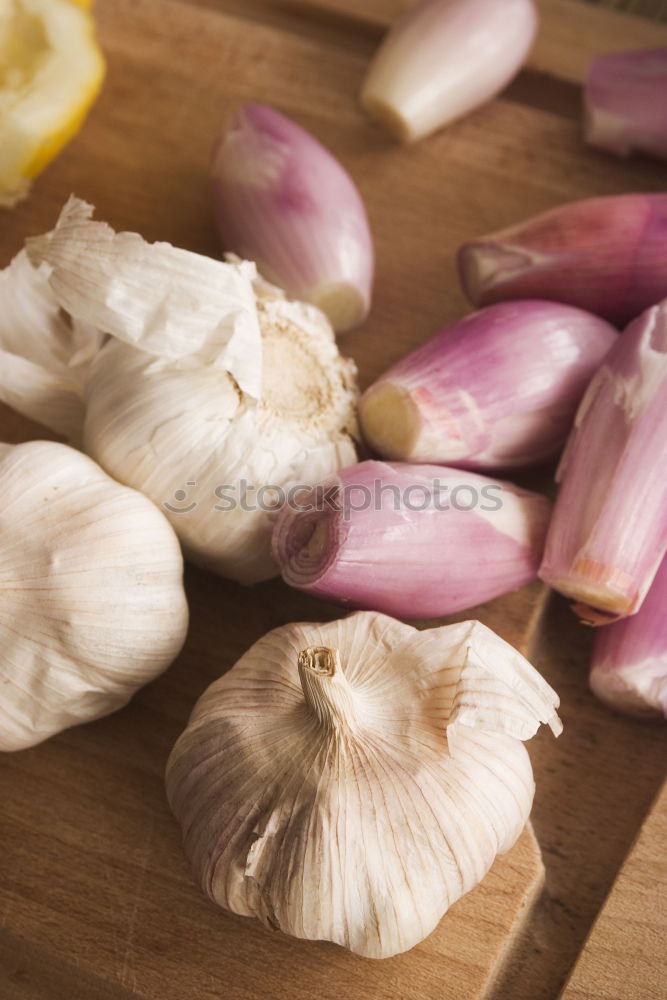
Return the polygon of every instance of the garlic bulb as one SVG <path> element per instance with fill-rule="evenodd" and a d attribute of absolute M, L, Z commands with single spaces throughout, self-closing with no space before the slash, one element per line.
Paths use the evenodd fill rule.
<path fill-rule="evenodd" d="M 332 329 L 323 314 L 314 307 L 287 300 L 279 290 L 257 281 L 253 264 L 237 261 L 219 262 L 163 244 L 147 244 L 136 234 L 115 234 L 108 226 L 90 220 L 91 207 L 73 198 L 65 208 L 53 234 L 29 242 L 29 253 L 34 267 L 29 281 L 39 292 L 47 282 L 44 305 L 46 334 L 55 336 L 61 308 L 67 311 L 81 337 L 87 329 L 85 361 L 73 391 L 80 394 L 84 448 L 116 479 L 145 493 L 166 513 L 191 559 L 222 574 L 249 584 L 278 574 L 270 552 L 271 518 L 290 488 L 311 484 L 356 460 L 355 366 L 338 354 Z M 39 379 L 61 373 L 46 356 L 32 379 L 23 380 L 20 393 L 12 391 L 13 369 L 0 384 L 0 398 L 52 427 L 51 409 L 40 405 Z M 0 314 L 0 344 L 19 366 L 33 345 L 30 330 L 21 344 L 13 344 Z M 98 330 L 110 335 L 101 346 Z"/>
<path fill-rule="evenodd" d="M 197 563 L 245 584 L 278 575 L 270 550 L 272 519 L 291 485 L 315 482 L 357 459 L 351 434 L 354 430 L 352 367 L 340 358 L 329 325 L 320 313 L 286 301 L 268 300 L 258 307 L 263 334 L 264 368 L 262 397 L 258 402 L 239 392 L 232 379 L 211 367 L 184 368 L 152 357 L 118 342 L 109 344 L 94 361 L 87 384 L 87 404 L 84 437 L 86 451 L 116 478 L 142 491 L 166 511 L 189 557 Z"/>
<path fill-rule="evenodd" d="M 164 517 L 145 497 L 114 482 L 92 460 L 65 445 L 49 442 L 31 442 L 19 446 L 0 444 L 0 477 L 3 499 L 0 522 L 3 611 L 0 632 L 3 654 L 0 666 L 0 751 L 17 750 L 34 745 L 67 727 L 96 719 L 122 707 L 139 688 L 160 674 L 178 654 L 187 631 L 188 611 L 182 584 L 182 560 L 176 537 Z"/>
<path fill-rule="evenodd" d="M 166 767 L 168 798 L 183 828 L 185 849 L 196 877 L 212 900 L 238 914 L 257 917 L 266 925 L 300 938 L 330 940 L 368 957 L 383 958 L 409 949 L 430 934 L 451 904 L 482 880 L 496 856 L 512 847 L 529 816 L 534 788 L 530 761 L 523 745 L 545 721 L 558 735 L 557 695 L 521 655 L 478 621 L 420 631 L 386 616 L 364 612 L 328 624 L 291 624 L 267 634 L 203 694 Z"/>

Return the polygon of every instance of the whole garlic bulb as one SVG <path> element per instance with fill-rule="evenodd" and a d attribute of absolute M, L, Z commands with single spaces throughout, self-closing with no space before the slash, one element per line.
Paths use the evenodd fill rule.
<path fill-rule="evenodd" d="M 523 744 L 544 721 L 560 733 L 556 694 L 521 655 L 478 621 L 420 631 L 381 614 L 362 612 L 329 624 L 291 624 L 271 632 L 252 647 L 232 669 L 205 691 L 169 758 L 166 786 L 171 807 L 182 824 L 186 852 L 196 877 L 212 900 L 238 914 L 257 917 L 266 925 L 300 938 L 330 940 L 368 957 L 385 958 L 413 947 L 433 930 L 449 906 L 483 879 L 497 854 L 512 847 L 527 820 L 534 792 L 531 764 Z"/>
<path fill-rule="evenodd" d="M 0 277 L 0 399 L 27 415 L 69 435 L 119 481 L 148 495 L 168 517 L 192 560 L 247 584 L 278 575 L 270 547 L 272 518 L 290 488 L 311 485 L 356 461 L 356 367 L 339 355 L 331 325 L 317 308 L 288 300 L 279 290 L 257 279 L 255 265 L 234 259 L 223 263 L 164 244 L 148 244 L 135 233 L 116 233 L 104 223 L 91 221 L 92 207 L 70 198 L 53 232 L 30 241 L 27 250 Z M 1 310 L 5 301 L 30 302 L 38 314 L 41 341 L 56 346 L 35 356 L 36 327 L 17 341 Z"/>
<path fill-rule="evenodd" d="M 0 687 L 0 750 L 9 751 L 31 746 L 70 726 L 99 718 L 123 706 L 139 688 L 160 674 L 175 659 L 184 641 L 189 617 L 182 582 L 182 559 L 176 537 L 165 518 L 144 496 L 113 481 L 89 458 L 65 445 L 40 441 L 17 445 L 0 444 L 0 479 L 3 501 L 0 511 L 0 584 L 3 596 L 3 612 L 0 621 Z"/>
<path fill-rule="evenodd" d="M 259 401 L 240 391 L 230 375 L 211 366 L 186 366 L 155 358 L 117 341 L 107 345 L 93 362 L 87 382 L 84 448 L 115 478 L 142 491 L 167 513 L 188 555 L 195 562 L 232 579 L 251 584 L 279 573 L 271 553 L 272 514 L 280 504 L 279 488 L 285 491 L 291 484 L 312 483 L 355 461 L 354 368 L 338 354 L 331 329 L 323 315 L 313 308 L 278 298 L 257 301 L 263 348 L 262 392 Z"/>

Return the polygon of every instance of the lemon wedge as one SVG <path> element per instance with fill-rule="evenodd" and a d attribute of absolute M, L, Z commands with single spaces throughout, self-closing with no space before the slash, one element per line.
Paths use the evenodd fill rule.
<path fill-rule="evenodd" d="M 0 205 L 12 206 L 26 196 L 32 179 L 44 169 L 79 129 L 101 86 L 105 70 L 104 60 L 95 40 L 89 0 L 0 0 Z"/>

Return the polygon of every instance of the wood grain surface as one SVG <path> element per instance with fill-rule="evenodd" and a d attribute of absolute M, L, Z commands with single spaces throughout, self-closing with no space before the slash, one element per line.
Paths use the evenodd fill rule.
<path fill-rule="evenodd" d="M 562 1000 L 663 1000 L 667 997 L 667 915 L 664 910 L 667 897 L 667 783 L 660 792 L 631 852 L 622 869 L 586 943 L 584 951 L 576 966 L 562 995 Z"/>
<path fill-rule="evenodd" d="M 202 896 L 187 874 L 176 827 L 164 802 L 163 769 L 169 751 L 199 693 L 265 631 L 291 620 L 319 620 L 337 615 L 336 609 L 290 592 L 278 581 L 247 590 L 191 569 L 186 575 L 193 622 L 184 654 L 164 677 L 146 689 L 121 713 L 0 761 L 0 997 L 10 1000 L 89 1000 L 130 997 L 154 1000 L 255 997 L 468 1000 L 480 996 L 537 1000 L 557 996 L 664 774 L 664 732 L 610 714 L 587 693 L 588 636 L 558 599 L 545 610 L 545 590 L 537 584 L 471 613 L 523 648 L 536 634 L 535 661 L 562 696 L 566 733 L 559 742 L 542 733 L 531 745 L 538 789 L 533 819 L 546 863 L 546 882 L 511 960 L 497 968 L 509 943 L 508 931 L 529 911 L 542 872 L 530 832 L 473 894 L 458 903 L 433 937 L 410 956 L 378 964 L 355 959 L 331 946 L 299 944 L 218 912 Z M 398 148 L 365 120 L 354 99 L 379 33 L 356 17 L 313 18 L 255 0 L 97 0 L 101 39 L 109 61 L 108 83 L 82 134 L 37 183 L 33 197 L 16 211 L 0 215 L 0 264 L 6 263 L 27 236 L 48 229 L 71 190 L 91 201 L 112 225 L 214 255 L 218 249 L 209 202 L 206 165 L 214 136 L 235 105 L 250 100 L 270 101 L 314 131 L 346 163 L 366 198 L 378 248 L 378 276 L 374 313 L 363 329 L 346 337 L 342 347 L 358 360 L 363 384 L 467 307 L 455 278 L 454 251 L 462 240 L 571 198 L 664 186 L 664 167 L 646 160 L 620 162 L 585 149 L 579 133 L 579 99 L 572 82 L 583 56 L 553 41 L 551 58 L 563 68 L 553 81 L 531 70 L 502 98 L 413 150 Z M 645 29 L 626 18 L 606 22 L 594 8 L 582 7 L 610 47 Z M 13 440 L 37 433 L 4 411 L 1 436 Z"/>
<path fill-rule="evenodd" d="M 540 13 L 540 27 L 536 43 L 528 59 L 528 66 L 534 71 L 552 75 L 561 80 L 579 83 L 584 77 L 589 60 L 596 54 L 633 48 L 652 47 L 667 44 L 667 27 L 641 18 L 630 16 L 619 9 L 620 4 L 612 5 L 617 9 L 610 9 L 609 5 L 585 4 L 578 0 L 536 0 Z M 199 0 L 201 2 L 239 9 L 249 3 L 251 7 L 272 6 L 280 10 L 294 9 L 311 14 L 315 12 L 347 18 L 376 31 L 376 37 L 405 10 L 414 4 L 417 0 Z"/>
<path fill-rule="evenodd" d="M 548 606 L 534 646 L 532 660 L 560 694 L 565 732 L 553 748 L 542 733 L 531 747 L 537 785 L 532 821 L 543 855 L 546 872 L 545 890 L 528 927 L 528 932 L 493 995 L 493 1000 L 555 1000 L 580 952 L 596 918 L 664 780 L 667 745 L 664 723 L 649 724 L 609 712 L 588 690 L 587 677 L 593 631 L 574 624 L 566 602 L 554 594 Z M 651 838 L 650 861 L 656 867 L 665 861 L 665 839 Z M 667 926 L 667 901 L 664 896 L 657 903 L 654 919 Z M 619 969 L 619 976 L 632 973 L 632 953 Z M 635 1000 L 646 1000 L 640 991 Z M 649 867 L 647 883 L 653 878 Z"/>
<path fill-rule="evenodd" d="M 588 2 L 602 5 L 607 8 L 624 10 L 634 15 L 643 17 L 654 20 L 667 20 L 667 4 L 666 0 L 586 0 Z"/>

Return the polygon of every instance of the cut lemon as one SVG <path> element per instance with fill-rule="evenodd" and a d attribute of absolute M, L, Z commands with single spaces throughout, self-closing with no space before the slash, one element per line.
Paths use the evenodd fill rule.
<path fill-rule="evenodd" d="M 11 206 L 27 195 L 31 179 L 41 172 L 78 130 L 100 89 L 106 66 L 94 36 L 94 22 L 88 9 L 89 0 L 0 0 L 0 205 Z"/>

